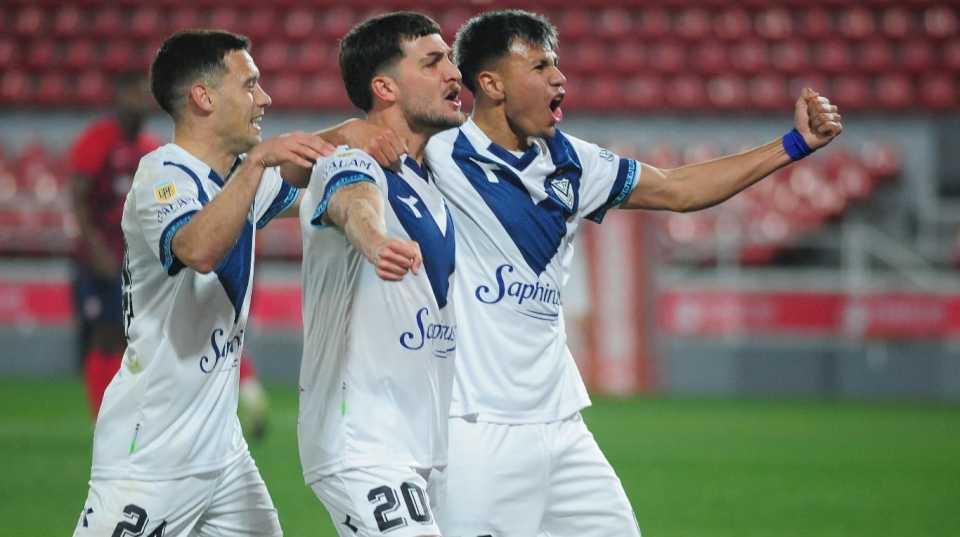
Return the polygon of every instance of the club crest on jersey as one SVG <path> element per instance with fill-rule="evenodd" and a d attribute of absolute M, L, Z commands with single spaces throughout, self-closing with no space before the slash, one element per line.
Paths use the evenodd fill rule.
<path fill-rule="evenodd" d="M 566 178 L 555 178 L 550 181 L 549 185 L 557 200 L 561 202 L 569 209 L 573 210 L 574 200 L 574 195 L 573 186 L 570 180 Z"/>
<path fill-rule="evenodd" d="M 172 181 L 164 181 L 154 185 L 154 195 L 157 202 L 162 203 L 166 203 L 175 198 L 177 194 L 176 184 Z"/>

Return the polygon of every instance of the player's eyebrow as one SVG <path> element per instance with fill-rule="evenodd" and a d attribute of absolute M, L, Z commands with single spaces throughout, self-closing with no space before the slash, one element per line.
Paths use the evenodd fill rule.
<path fill-rule="evenodd" d="M 260 75 L 258 71 L 245 79 L 243 83 L 244 86 L 247 86 L 256 84 L 259 81 Z"/>
<path fill-rule="evenodd" d="M 443 51 L 433 51 L 428 53 L 427 52 L 424 62 L 425 65 L 429 65 L 440 61 L 441 59 L 449 54 Z"/>

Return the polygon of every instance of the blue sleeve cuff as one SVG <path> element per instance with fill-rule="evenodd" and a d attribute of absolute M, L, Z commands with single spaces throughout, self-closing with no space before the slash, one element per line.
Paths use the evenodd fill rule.
<path fill-rule="evenodd" d="M 172 276 L 177 274 L 185 265 L 174 255 L 172 248 L 172 241 L 177 231 L 189 222 L 197 211 L 190 211 L 179 216 L 169 223 L 160 235 L 159 254 L 161 263 L 168 275 Z"/>
<path fill-rule="evenodd" d="M 586 216 L 586 218 L 597 223 L 601 223 L 607 211 L 612 208 L 616 207 L 623 203 L 634 189 L 639 171 L 639 164 L 636 160 L 621 158 L 619 164 L 617 176 L 607 200 L 603 205 Z"/>
<path fill-rule="evenodd" d="M 311 224 L 318 227 L 323 225 L 322 218 L 334 193 L 344 187 L 355 183 L 364 182 L 376 183 L 375 179 L 369 175 L 351 170 L 338 173 L 329 180 L 326 186 L 322 197 L 311 219 Z"/>
<path fill-rule="evenodd" d="M 290 207 L 296 200 L 299 192 L 297 188 L 293 187 L 285 182 L 281 182 L 281 187 L 268 209 L 258 221 L 256 225 L 257 229 L 262 229 L 270 221 L 278 215 Z"/>

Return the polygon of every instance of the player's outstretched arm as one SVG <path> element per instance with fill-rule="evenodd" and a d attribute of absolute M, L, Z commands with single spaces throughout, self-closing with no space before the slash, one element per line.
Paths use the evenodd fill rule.
<path fill-rule="evenodd" d="M 413 241 L 387 237 L 386 232 L 383 195 L 374 184 L 367 182 L 360 182 L 341 188 L 331 198 L 324 219 L 342 229 L 350 242 L 375 266 L 378 276 L 387 281 L 400 281 L 408 270 L 417 274 L 422 264 L 422 256 L 418 244 Z"/>
<path fill-rule="evenodd" d="M 173 252 L 182 263 L 199 273 L 208 273 L 218 265 L 238 240 L 260 183 L 261 178 L 266 168 L 288 163 L 294 163 L 301 166 L 311 166 L 313 161 L 329 153 L 332 148 L 312 135 L 304 133 L 292 133 L 261 142 L 251 150 L 244 161 L 234 173 L 220 194 L 215 197 L 175 234 L 172 241 Z"/>
<path fill-rule="evenodd" d="M 656 209 L 686 212 L 703 209 L 720 203 L 784 166 L 809 154 L 827 144 L 842 132 L 841 116 L 836 106 L 809 88 L 804 88 L 795 105 L 795 129 L 782 138 L 737 154 L 673 169 L 662 169 L 644 164 L 637 186 L 621 207 L 628 209 Z"/>
<path fill-rule="evenodd" d="M 373 157 L 381 165 L 395 170 L 399 169 L 401 156 L 408 152 L 405 143 L 391 129 L 379 126 L 365 120 L 355 119 L 349 119 L 337 125 L 314 133 L 318 137 L 335 146 L 345 145 L 352 148 L 361 150 Z M 308 184 L 312 169 L 289 164 L 281 167 L 281 175 L 287 182 L 296 186 L 303 187 Z"/>

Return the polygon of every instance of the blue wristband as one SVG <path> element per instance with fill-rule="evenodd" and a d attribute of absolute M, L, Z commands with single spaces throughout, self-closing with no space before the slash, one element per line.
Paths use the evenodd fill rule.
<path fill-rule="evenodd" d="M 786 152 L 794 161 L 799 160 L 807 156 L 813 152 L 799 132 L 794 128 L 783 136 L 782 142 Z"/>

